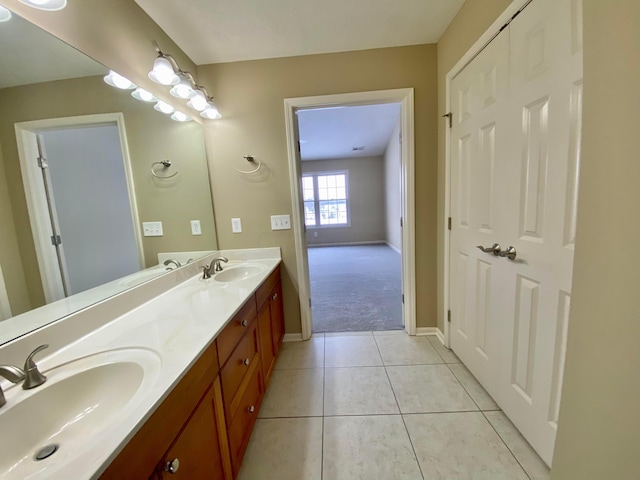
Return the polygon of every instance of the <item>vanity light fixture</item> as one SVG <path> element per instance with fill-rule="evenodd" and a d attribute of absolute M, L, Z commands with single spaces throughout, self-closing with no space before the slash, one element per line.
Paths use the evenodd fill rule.
<path fill-rule="evenodd" d="M 52 11 L 56 11 L 61 10 L 67 6 L 67 0 L 18 0 L 22 3 L 31 7 L 43 10 Z"/>
<path fill-rule="evenodd" d="M 112 70 L 110 70 L 108 74 L 104 78 L 105 83 L 106 83 L 113 87 L 126 90 L 131 89 L 137 88 L 135 84 L 126 78 L 120 75 Z"/>
<path fill-rule="evenodd" d="M 202 87 L 198 87 L 195 91 L 194 95 L 187 104 L 190 107 L 198 111 L 202 111 L 206 108 L 208 103 L 208 99 L 204 92 L 203 93 Z"/>
<path fill-rule="evenodd" d="M 170 94 L 175 97 L 183 99 L 189 99 L 196 95 L 196 91 L 194 89 L 195 82 L 194 81 L 192 75 L 187 72 L 180 72 L 178 75 L 180 79 L 179 83 L 178 83 L 170 89 Z"/>
<path fill-rule="evenodd" d="M 143 88 L 137 87 L 131 94 L 135 99 L 146 102 L 157 102 L 158 100 L 155 96 L 146 90 L 142 89 Z"/>
<path fill-rule="evenodd" d="M 200 114 L 203 118 L 210 119 L 218 119 L 222 117 L 214 103 L 210 100 L 207 104 L 207 106 Z"/>
<path fill-rule="evenodd" d="M 154 109 L 161 112 L 166 114 L 170 114 L 174 112 L 175 111 L 174 107 L 169 104 L 165 102 L 160 100 L 154 105 Z"/>
<path fill-rule="evenodd" d="M 188 122 L 192 120 L 190 117 L 183 113 L 179 111 L 175 111 L 171 116 L 170 118 L 175 121 L 180 122 Z"/>
<path fill-rule="evenodd" d="M 0 6 L 0 23 L 8 21 L 12 18 L 12 14 L 11 13 L 7 8 Z"/>
<path fill-rule="evenodd" d="M 154 41 L 154 46 L 158 55 L 154 62 L 153 68 L 148 75 L 150 79 L 157 83 L 164 85 L 175 85 L 180 82 L 180 78 L 177 73 L 181 71 L 175 60 L 171 55 L 166 54 L 161 51 L 157 43 Z"/>

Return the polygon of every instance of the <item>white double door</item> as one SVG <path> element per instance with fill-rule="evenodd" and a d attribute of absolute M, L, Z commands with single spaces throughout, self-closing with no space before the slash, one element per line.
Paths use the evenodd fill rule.
<path fill-rule="evenodd" d="M 546 462 L 551 464 L 556 431 L 563 371 L 573 263 L 580 147 L 582 79 L 581 22 L 580 0 L 533 0 L 481 53 L 452 80 L 451 99 L 453 118 L 451 141 L 451 209 L 452 221 L 450 265 L 451 319 L 450 342 L 453 349 Z M 515 260 L 483 251 L 476 246 L 490 247 L 499 244 L 503 253 L 511 246 L 515 248 Z"/>

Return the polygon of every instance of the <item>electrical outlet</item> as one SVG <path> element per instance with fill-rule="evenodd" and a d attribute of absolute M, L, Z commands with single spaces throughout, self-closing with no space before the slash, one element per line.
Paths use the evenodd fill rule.
<path fill-rule="evenodd" d="M 235 233 L 240 233 L 242 232 L 242 228 L 241 219 L 239 218 L 232 218 L 231 220 L 232 228 L 232 232 Z"/>
<path fill-rule="evenodd" d="M 272 215 L 271 218 L 271 226 L 272 230 L 286 230 L 291 229 L 290 215 Z"/>
<path fill-rule="evenodd" d="M 163 231 L 162 222 L 159 221 L 155 222 L 143 222 L 143 234 L 145 237 L 158 236 L 163 236 Z"/>
<path fill-rule="evenodd" d="M 192 235 L 200 235 L 202 234 L 200 221 L 198 220 L 191 220 L 191 229 Z"/>

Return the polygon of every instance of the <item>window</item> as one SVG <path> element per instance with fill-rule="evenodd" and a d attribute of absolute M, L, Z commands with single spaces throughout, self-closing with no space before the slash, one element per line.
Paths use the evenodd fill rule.
<path fill-rule="evenodd" d="M 348 203 L 348 172 L 341 172 L 305 174 L 302 178 L 302 185 L 306 226 L 349 226 Z"/>

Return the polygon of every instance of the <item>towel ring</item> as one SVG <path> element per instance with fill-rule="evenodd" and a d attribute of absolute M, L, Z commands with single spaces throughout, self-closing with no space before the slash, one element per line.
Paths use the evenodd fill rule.
<path fill-rule="evenodd" d="M 172 164 L 171 161 L 167 160 L 163 160 L 163 161 L 154 162 L 151 167 L 151 171 L 152 175 L 158 178 L 164 179 L 171 178 L 178 174 L 178 171 L 175 171 L 173 174 L 169 175 L 158 175 L 155 170 L 154 167 L 157 165 L 161 165 L 163 169 L 169 168 Z"/>
<path fill-rule="evenodd" d="M 261 167 L 261 160 L 258 159 L 258 163 L 257 167 L 253 170 L 246 171 L 238 169 L 236 167 L 232 167 L 238 172 L 244 174 L 249 174 L 256 173 Z M 252 155 L 246 155 L 242 157 L 249 162 L 255 164 L 255 157 Z"/>

